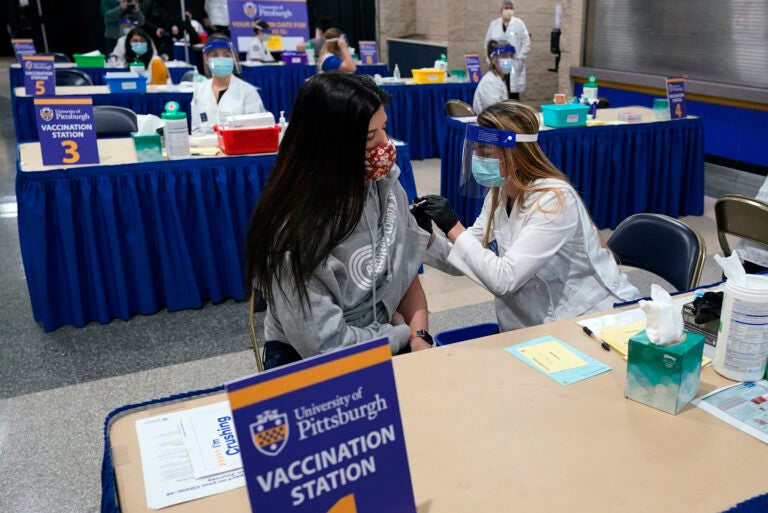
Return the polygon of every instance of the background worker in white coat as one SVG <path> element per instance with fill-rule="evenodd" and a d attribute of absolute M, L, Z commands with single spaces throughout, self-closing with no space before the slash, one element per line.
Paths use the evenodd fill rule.
<path fill-rule="evenodd" d="M 197 85 L 192 100 L 192 134 L 213 134 L 213 125 L 226 121 L 227 117 L 245 114 L 259 113 L 265 111 L 262 101 L 255 87 L 234 75 L 239 66 L 233 46 L 229 38 L 220 34 L 214 34 L 207 38 L 203 51 L 204 64 L 211 77 Z"/>
<path fill-rule="evenodd" d="M 462 171 L 463 193 L 473 195 L 487 191 L 482 211 L 472 227 L 466 230 L 446 199 L 435 195 L 415 199 L 412 212 L 422 228 L 430 230 L 432 220 L 446 233 L 448 240 L 434 235 L 424 262 L 451 274 L 464 274 L 495 295 L 495 309 L 500 328 L 504 331 L 565 319 L 611 308 L 613 304 L 638 298 L 640 293 L 619 269 L 611 252 L 602 245 L 599 234 L 578 194 L 565 177 L 546 157 L 537 143 L 539 123 L 537 113 L 531 108 L 509 99 L 489 107 L 478 116 L 477 125 L 468 125 Z"/>
<path fill-rule="evenodd" d="M 480 113 L 487 107 L 493 104 L 510 98 L 509 86 L 506 79 L 513 70 L 514 62 L 515 48 L 504 41 L 496 40 L 490 40 L 487 47 L 487 55 L 492 66 L 481 79 L 475 91 L 472 105 L 475 112 Z"/>
<path fill-rule="evenodd" d="M 519 99 L 519 93 L 525 90 L 526 78 L 526 72 L 525 63 L 531 49 L 531 41 L 529 33 L 524 23 L 520 18 L 514 17 L 514 6 L 511 0 L 503 0 L 501 4 L 501 17 L 493 20 L 490 24 L 484 42 L 484 48 L 487 48 L 490 40 L 506 40 L 516 49 L 514 67 L 513 71 L 506 78 L 512 99 Z"/>

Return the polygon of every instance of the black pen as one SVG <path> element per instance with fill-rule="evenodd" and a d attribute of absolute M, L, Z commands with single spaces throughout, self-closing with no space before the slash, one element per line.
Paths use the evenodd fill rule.
<path fill-rule="evenodd" d="M 583 331 L 589 336 L 597 341 L 605 351 L 610 351 L 610 345 L 606 342 L 602 340 L 596 335 L 594 333 L 591 329 L 586 326 L 583 326 Z"/>

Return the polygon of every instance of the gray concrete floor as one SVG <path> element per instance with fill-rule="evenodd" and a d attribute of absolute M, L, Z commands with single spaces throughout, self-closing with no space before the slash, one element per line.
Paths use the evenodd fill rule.
<path fill-rule="evenodd" d="M 0 124 L 0 285 L 2 297 L 0 312 L 0 512 L 37 513 L 46 512 L 71 513 L 97 512 L 101 501 L 100 470 L 103 447 L 102 433 L 104 417 L 117 407 L 185 391 L 209 387 L 256 371 L 253 356 L 249 350 L 246 318 L 247 304 L 230 301 L 193 310 L 144 316 L 104 324 L 92 323 L 81 329 L 65 327 L 48 334 L 33 320 L 19 248 L 15 211 L 15 136 L 11 119 L 7 61 L 0 61 L 0 117 L 6 121 Z M 483 290 L 474 295 L 465 293 L 469 285 L 436 272 L 425 276 L 427 293 L 432 295 L 430 321 L 433 332 L 494 319 L 492 306 Z M 705 216 L 684 219 L 704 234 L 710 250 L 702 283 L 718 281 L 720 274 L 710 257 L 719 249 L 714 241 L 713 199 L 709 197 Z M 754 194 L 762 180 L 748 175 L 739 182 L 729 177 L 730 170 L 714 169 L 712 193 L 735 192 Z M 413 163 L 420 193 L 439 192 L 439 159 Z M 654 278 L 633 270 L 632 279 L 646 291 Z M 440 301 L 438 295 L 471 298 L 462 304 Z"/>

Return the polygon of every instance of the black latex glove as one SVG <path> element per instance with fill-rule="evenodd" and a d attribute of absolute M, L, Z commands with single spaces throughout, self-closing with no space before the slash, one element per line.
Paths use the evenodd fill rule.
<path fill-rule="evenodd" d="M 420 207 L 424 214 L 433 220 L 441 230 L 447 234 L 459 221 L 459 218 L 448 201 L 448 200 L 438 195 L 429 195 L 414 199 L 415 203 L 425 202 Z"/>
<path fill-rule="evenodd" d="M 414 198 L 413 203 L 410 207 L 410 211 L 416 220 L 419 227 L 431 234 L 433 230 L 432 229 L 432 219 L 424 213 L 424 204 L 417 205 L 419 198 Z"/>

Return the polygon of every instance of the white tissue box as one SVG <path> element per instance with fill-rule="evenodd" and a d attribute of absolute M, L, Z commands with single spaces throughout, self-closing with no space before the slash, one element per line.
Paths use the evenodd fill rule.
<path fill-rule="evenodd" d="M 644 330 L 630 338 L 629 345 L 625 397 L 642 403 L 672 414 L 677 414 L 697 395 L 699 388 L 702 357 L 705 337 L 699 333 L 685 332 L 685 341 L 676 344 L 663 346 L 651 343 Z"/>
<path fill-rule="evenodd" d="M 630 123 L 642 121 L 642 113 L 638 111 L 627 111 L 623 112 L 618 112 L 618 120 Z"/>

